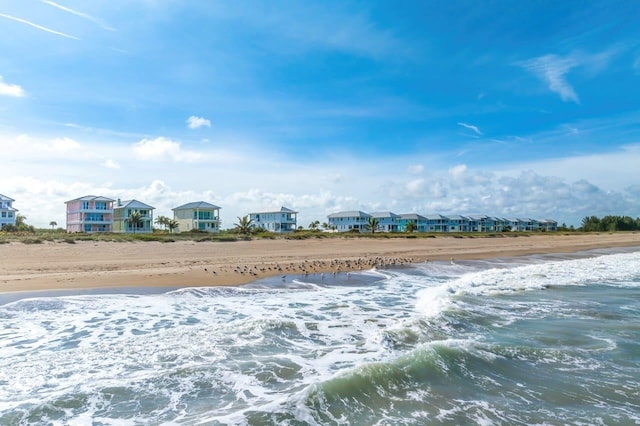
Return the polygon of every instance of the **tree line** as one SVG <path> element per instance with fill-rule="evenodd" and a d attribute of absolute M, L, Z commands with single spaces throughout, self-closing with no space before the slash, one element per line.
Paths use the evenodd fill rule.
<path fill-rule="evenodd" d="M 617 216 L 610 215 L 600 218 L 593 216 L 588 216 L 583 219 L 579 231 L 590 232 L 624 231 L 631 231 L 640 230 L 640 217 L 634 219 L 629 216 Z"/>

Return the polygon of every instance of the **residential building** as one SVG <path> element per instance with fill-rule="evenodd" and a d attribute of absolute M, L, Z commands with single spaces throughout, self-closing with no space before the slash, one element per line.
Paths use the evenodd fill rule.
<path fill-rule="evenodd" d="M 12 207 L 12 204 L 15 200 L 11 198 L 4 195 L 0 194 L 0 228 L 6 225 L 15 225 L 16 214 L 18 210 Z"/>
<path fill-rule="evenodd" d="M 264 230 L 276 233 L 283 233 L 292 232 L 297 229 L 297 216 L 298 212 L 283 206 L 280 210 L 263 212 L 249 213 L 249 217 L 253 225 Z"/>
<path fill-rule="evenodd" d="M 369 220 L 372 216 L 370 214 L 360 211 L 342 211 L 344 212 L 339 212 L 328 215 L 328 221 L 330 226 L 340 232 L 353 231 L 351 230 L 366 231 Z"/>
<path fill-rule="evenodd" d="M 371 213 L 371 217 L 378 219 L 378 229 L 375 231 L 379 230 L 383 232 L 399 232 L 399 222 L 400 216 L 397 214 L 388 211 L 386 212 L 377 212 Z"/>
<path fill-rule="evenodd" d="M 415 224 L 415 231 L 420 232 L 426 232 L 427 228 L 427 220 L 424 216 L 414 213 L 410 213 L 406 214 L 400 214 L 399 217 L 399 228 L 398 226 L 399 231 L 404 232 L 407 230 L 407 225 L 410 221 Z"/>
<path fill-rule="evenodd" d="M 447 224 L 449 232 L 469 232 L 469 218 L 463 216 L 457 215 L 446 216 L 448 220 Z"/>
<path fill-rule="evenodd" d="M 153 230 L 153 211 L 155 208 L 139 201 L 135 200 L 121 201 L 119 198 L 113 208 L 113 232 L 122 233 L 151 233 Z M 129 218 L 133 212 L 138 212 L 142 219 L 136 224 L 132 223 Z"/>
<path fill-rule="evenodd" d="M 182 232 L 194 230 L 217 233 L 220 229 L 220 217 L 219 212 L 221 208 L 215 205 L 202 201 L 198 201 L 185 204 L 171 209 L 174 213 L 174 218 L 178 223 L 178 230 Z"/>
<path fill-rule="evenodd" d="M 87 195 L 76 199 L 65 202 L 66 206 L 66 231 L 70 233 L 84 232 L 87 233 L 112 232 L 113 222 L 113 200 L 109 198 L 100 196 Z"/>
<path fill-rule="evenodd" d="M 539 221 L 538 220 L 540 231 L 547 232 L 557 231 L 558 227 L 558 222 L 550 219 L 544 219 Z"/>
<path fill-rule="evenodd" d="M 444 216 L 439 214 L 425 216 L 426 222 L 426 232 L 448 232 L 448 218 Z"/>

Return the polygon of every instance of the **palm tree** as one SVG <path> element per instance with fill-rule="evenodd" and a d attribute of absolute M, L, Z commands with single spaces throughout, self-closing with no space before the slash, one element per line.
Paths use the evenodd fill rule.
<path fill-rule="evenodd" d="M 324 222 L 323 221 L 322 225 L 321 225 L 324 230 L 328 230 L 330 227 L 330 225 L 328 223 Z"/>
<path fill-rule="evenodd" d="M 379 221 L 378 219 L 374 217 L 370 217 L 367 224 L 365 225 L 366 229 L 371 231 L 372 235 L 376 230 L 379 229 Z"/>
<path fill-rule="evenodd" d="M 165 231 L 166 231 L 170 220 L 172 220 L 167 217 L 161 215 L 156 218 L 155 223 L 160 226 L 163 226 Z"/>
<path fill-rule="evenodd" d="M 320 224 L 321 223 L 317 220 L 314 221 L 309 224 L 309 229 L 312 230 L 317 230 Z"/>
<path fill-rule="evenodd" d="M 417 224 L 413 221 L 408 221 L 405 228 L 406 232 L 412 233 L 413 232 L 417 229 Z"/>
<path fill-rule="evenodd" d="M 51 226 L 53 232 L 54 228 L 55 227 L 57 226 L 57 222 L 55 221 L 51 221 L 49 225 Z"/>
<path fill-rule="evenodd" d="M 136 228 L 142 223 L 143 219 L 141 214 L 137 211 L 133 211 L 126 220 L 133 229 L 133 233 L 135 234 L 136 232 Z"/>
<path fill-rule="evenodd" d="M 173 233 L 173 230 L 178 228 L 179 227 L 179 223 L 177 220 L 173 219 L 168 219 L 168 221 L 166 225 L 171 233 Z"/>
<path fill-rule="evenodd" d="M 242 217 L 237 217 L 238 219 L 238 223 L 234 224 L 236 227 L 236 231 L 241 234 L 249 234 L 251 231 L 253 227 L 253 219 L 250 219 L 248 215 L 241 218 Z"/>

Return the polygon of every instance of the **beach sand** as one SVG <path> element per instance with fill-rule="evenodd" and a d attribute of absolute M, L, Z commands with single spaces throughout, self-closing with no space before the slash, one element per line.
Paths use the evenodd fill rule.
<path fill-rule="evenodd" d="M 236 285 L 247 283 L 263 277 L 312 273 L 329 273 L 370 268 L 374 265 L 456 259 L 480 259 L 551 253 L 567 253 L 599 248 L 640 246 L 640 233 L 597 233 L 591 234 L 544 234 L 513 236 L 463 238 L 450 236 L 408 239 L 402 238 L 338 238 L 295 240 L 282 239 L 229 242 L 201 242 L 183 241 L 170 243 L 152 242 L 108 242 L 80 241 L 75 244 L 60 242 L 46 242 L 42 244 L 26 244 L 15 242 L 0 245 L 0 292 L 7 292 L 154 286 L 173 287 Z"/>

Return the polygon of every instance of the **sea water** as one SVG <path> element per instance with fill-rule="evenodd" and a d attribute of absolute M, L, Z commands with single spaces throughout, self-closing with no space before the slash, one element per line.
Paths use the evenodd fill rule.
<path fill-rule="evenodd" d="M 393 269 L 264 280 L 243 287 L 179 289 L 159 294 L 114 294 L 54 295 L 0 300 L 0 424 L 144 425 L 149 424 L 204 425 L 233 424 L 264 425 L 565 424 L 640 424 L 640 250 L 593 251 L 571 256 L 534 256 L 486 261 L 431 262 Z"/>

